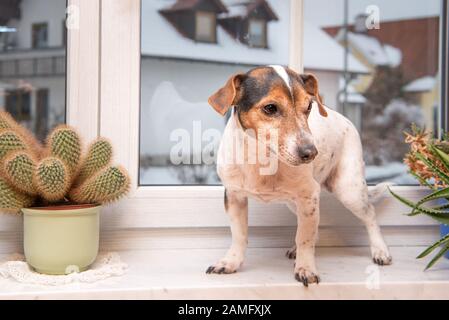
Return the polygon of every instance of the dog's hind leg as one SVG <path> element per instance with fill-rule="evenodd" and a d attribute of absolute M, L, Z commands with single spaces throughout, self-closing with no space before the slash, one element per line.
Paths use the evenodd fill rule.
<path fill-rule="evenodd" d="M 374 207 L 369 198 L 368 190 L 364 176 L 364 164 L 362 156 L 362 151 L 358 135 L 350 137 L 352 141 L 346 141 L 346 150 L 343 148 L 340 160 L 328 178 L 325 183 L 326 188 L 335 195 L 338 200 L 348 209 L 364 223 L 369 235 L 372 258 L 375 263 L 381 265 L 386 265 L 391 264 L 392 258 L 386 245 L 376 219 L 376 215 Z"/>

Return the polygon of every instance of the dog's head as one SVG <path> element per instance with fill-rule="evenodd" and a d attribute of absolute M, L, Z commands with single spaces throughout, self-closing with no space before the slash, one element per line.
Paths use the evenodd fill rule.
<path fill-rule="evenodd" d="M 327 113 L 321 102 L 318 91 L 318 82 L 315 76 L 311 74 L 299 74 L 290 69 L 279 66 L 266 66 L 252 69 L 245 74 L 236 74 L 229 79 L 226 84 L 209 98 L 209 104 L 218 112 L 223 115 L 228 111 L 231 106 L 235 106 L 238 118 L 244 129 L 251 129 L 259 135 L 259 131 L 268 132 L 273 129 L 277 131 L 278 139 L 278 153 L 280 157 L 292 165 L 298 165 L 312 161 L 317 156 L 317 150 L 314 144 L 312 135 L 308 125 L 308 117 L 314 104 L 318 105 L 320 115 L 326 117 Z"/>

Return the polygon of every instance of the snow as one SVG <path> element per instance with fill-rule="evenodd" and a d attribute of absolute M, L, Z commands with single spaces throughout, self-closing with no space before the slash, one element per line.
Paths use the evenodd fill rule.
<path fill-rule="evenodd" d="M 344 71 L 344 60 L 345 50 L 339 43 L 325 32 L 307 21 L 304 21 L 304 65 L 306 69 L 324 70 L 333 71 Z M 355 73 L 368 73 L 368 69 L 349 52 L 348 61 L 348 71 Z"/>
<path fill-rule="evenodd" d="M 146 155 L 169 155 L 172 147 L 177 144 L 177 141 L 170 141 L 171 134 L 175 132 L 183 133 L 187 134 L 186 138 L 192 139 L 191 144 L 195 142 L 192 137 L 195 137 L 194 130 L 194 124 L 196 123 L 200 126 L 198 129 L 201 135 L 206 130 L 210 128 L 215 128 L 223 131 L 225 123 L 222 117 L 218 116 L 212 107 L 210 107 L 206 100 L 199 102 L 191 102 L 181 97 L 172 83 L 168 81 L 162 81 L 156 88 L 148 105 L 146 103 L 142 105 L 142 123 L 145 127 L 145 137 L 152 137 L 148 142 L 151 146 L 144 148 Z"/>
<path fill-rule="evenodd" d="M 158 11 L 169 6 L 166 0 L 142 1 L 142 44 L 141 51 L 142 55 L 211 61 L 224 62 L 235 64 L 262 65 L 278 64 L 283 65 L 288 65 L 289 59 L 289 23 L 290 7 L 288 1 L 267 0 L 278 16 L 280 21 L 270 21 L 268 29 L 269 49 L 252 48 L 235 40 L 221 27 L 217 26 L 217 35 L 218 43 L 214 44 L 196 42 L 181 35 Z M 344 67 L 344 50 L 335 40 L 319 28 L 306 22 L 304 26 L 304 65 L 307 70 L 319 70 L 342 71 Z M 357 59 L 350 55 L 349 60 L 349 72 L 365 73 L 369 71 Z M 242 12 L 241 6 L 231 6 L 230 11 L 234 10 L 233 14 Z"/>
<path fill-rule="evenodd" d="M 403 90 L 407 92 L 419 92 L 430 91 L 434 88 L 436 84 L 436 80 L 435 77 L 429 76 L 424 76 L 426 77 L 419 78 L 411 82 L 404 87 Z"/>
<path fill-rule="evenodd" d="M 382 166 L 367 166 L 365 170 L 365 174 L 367 182 L 370 183 L 391 182 L 396 184 L 409 185 L 415 185 L 419 183 L 413 176 L 408 173 L 408 166 L 403 163 L 399 162 L 392 162 Z"/>
<path fill-rule="evenodd" d="M 387 66 L 396 67 L 401 64 L 402 58 L 402 54 L 400 50 L 390 45 L 383 45 L 377 38 L 364 34 L 348 32 L 347 37 L 350 44 L 365 57 L 370 64 L 377 66 Z M 336 39 L 343 40 L 343 28 L 337 36 Z"/>
<path fill-rule="evenodd" d="M 349 103 L 364 105 L 366 103 L 367 99 L 360 93 L 354 88 L 354 84 L 350 82 L 347 86 L 346 91 L 347 94 L 345 98 L 344 88 L 345 82 L 343 77 L 340 77 L 339 82 L 340 89 L 339 100 L 340 102 L 344 102 L 344 101 L 346 97 L 346 101 Z"/>
<path fill-rule="evenodd" d="M 414 185 L 418 184 L 417 180 L 412 175 L 408 174 L 408 168 L 405 164 L 398 162 L 394 162 L 381 166 L 366 166 L 366 179 L 368 183 L 378 183 L 387 181 L 398 184 L 410 185 Z M 184 183 L 178 178 L 176 171 L 173 167 L 159 167 L 153 166 L 151 167 L 142 168 L 140 172 L 140 184 L 144 185 L 159 184 L 171 184 L 175 185 Z M 211 184 L 219 184 L 219 181 L 214 179 L 211 175 L 206 183 Z"/>
<path fill-rule="evenodd" d="M 384 50 L 389 62 L 389 65 L 392 67 L 397 67 L 401 64 L 402 60 L 402 54 L 401 50 L 390 45 L 386 44 L 383 45 Z"/>

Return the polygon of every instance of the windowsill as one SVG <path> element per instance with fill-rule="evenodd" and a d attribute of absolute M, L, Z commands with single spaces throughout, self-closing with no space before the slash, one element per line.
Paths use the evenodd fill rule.
<path fill-rule="evenodd" d="M 243 268 L 239 273 L 228 275 L 206 275 L 204 272 L 209 265 L 222 256 L 226 249 L 183 249 L 128 251 L 120 252 L 122 260 L 130 266 L 126 275 L 120 278 L 111 278 L 95 284 L 75 284 L 58 287 L 42 287 L 20 284 L 0 278 L 0 299 L 216 299 L 370 299 L 449 299 L 449 261 L 444 259 L 428 272 L 422 272 L 427 261 L 414 259 L 425 247 L 392 247 L 391 251 L 394 261 L 393 266 L 378 267 L 371 263 L 367 247 L 330 247 L 317 249 L 317 262 L 322 282 L 318 285 L 311 285 L 307 289 L 293 279 L 293 262 L 284 257 L 285 249 L 279 248 L 250 248 Z M 375 279 L 375 270 L 379 270 L 380 284 L 379 289 L 367 289 L 366 284 L 367 279 Z"/>

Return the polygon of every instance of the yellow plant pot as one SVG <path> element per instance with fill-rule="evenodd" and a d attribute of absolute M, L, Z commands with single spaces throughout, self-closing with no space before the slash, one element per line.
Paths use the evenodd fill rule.
<path fill-rule="evenodd" d="M 24 251 L 27 263 L 34 268 L 37 272 L 45 274 L 59 275 L 85 271 L 94 262 L 97 256 L 99 247 L 99 213 L 102 206 L 90 205 L 59 206 L 40 208 L 34 208 L 22 209 L 24 216 Z"/>

